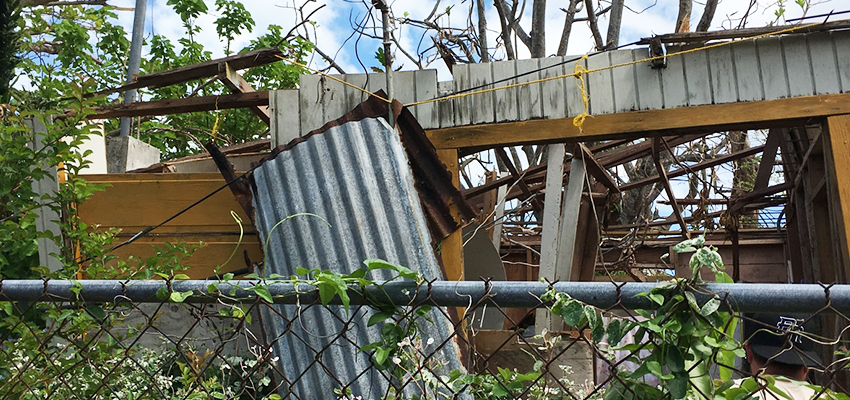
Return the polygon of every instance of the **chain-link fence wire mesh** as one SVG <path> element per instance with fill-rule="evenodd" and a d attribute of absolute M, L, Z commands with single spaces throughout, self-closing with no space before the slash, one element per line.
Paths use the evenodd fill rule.
<path fill-rule="evenodd" d="M 555 290 L 510 304 L 534 304 L 521 321 L 510 318 L 490 282 L 483 282 L 484 294 L 460 308 L 439 303 L 447 295 L 433 296 L 430 285 L 411 302 L 398 306 L 373 302 L 368 305 L 323 305 L 317 295 L 285 304 L 270 304 L 261 297 L 235 302 L 232 293 L 180 292 L 161 282 L 164 300 L 141 300 L 121 295 L 106 303 L 67 301 L 48 291 L 48 281 L 34 281 L 45 288 L 42 294 L 15 300 L 5 289 L 11 285 L 7 280 L 0 289 L 0 399 L 338 399 L 435 398 L 574 399 L 715 398 L 744 398 L 731 392 L 769 390 L 777 387 L 773 378 L 742 380 L 750 374 L 737 318 L 727 311 L 741 305 L 740 299 L 705 292 L 703 288 L 684 283 L 660 285 L 643 295 L 651 306 L 639 309 L 623 304 L 622 284 L 610 283 L 617 302 L 603 309 L 585 305 Z M 831 286 L 821 286 L 823 307 L 807 316 L 806 332 L 796 332 L 815 343 L 819 360 L 808 373 L 813 398 L 843 398 L 848 388 L 846 334 L 849 319 L 831 301 Z M 548 331 L 534 325 L 535 308 L 546 308 L 559 316 L 556 330 Z M 425 337 L 424 324 L 449 324 L 452 333 L 446 337 Z M 365 344 L 363 327 L 380 332 L 380 341 Z M 325 317 L 305 325 L 302 315 L 310 311 Z M 777 300 L 787 293 L 787 285 L 773 285 Z M 453 369 L 451 357 L 457 357 L 462 367 Z M 775 332 L 777 327 L 764 324 L 764 331 Z M 205 303 L 190 302 L 203 297 Z"/>

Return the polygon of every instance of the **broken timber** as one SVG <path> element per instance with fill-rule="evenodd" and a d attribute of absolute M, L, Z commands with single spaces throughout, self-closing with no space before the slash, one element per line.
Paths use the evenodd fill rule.
<path fill-rule="evenodd" d="M 109 118 L 175 114 L 182 113 L 219 110 L 236 108 L 265 106 L 269 105 L 269 91 L 231 94 L 215 96 L 192 97 L 179 99 L 170 99 L 147 102 L 140 102 L 95 108 L 95 112 L 87 117 L 89 119 L 104 119 Z"/>

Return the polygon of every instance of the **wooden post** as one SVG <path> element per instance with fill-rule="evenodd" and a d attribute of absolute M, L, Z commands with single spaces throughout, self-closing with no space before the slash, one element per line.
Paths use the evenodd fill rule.
<path fill-rule="evenodd" d="M 848 238 L 850 238 L 850 115 L 828 116 L 825 129 L 826 137 L 824 141 L 827 169 L 830 185 L 830 197 L 835 220 L 838 226 L 834 238 L 837 242 L 838 256 L 835 260 L 839 270 L 839 275 L 842 279 L 840 283 L 846 283 L 850 273 L 850 249 L 848 245 Z"/>
<path fill-rule="evenodd" d="M 546 189 L 544 205 L 542 227 L 539 277 L 553 282 L 556 278 L 556 267 L 558 248 L 558 238 L 560 230 L 560 214 L 565 156 L 566 152 L 565 145 L 560 143 L 549 145 L 546 181 Z M 537 309 L 535 324 L 538 334 L 544 328 L 551 330 L 552 322 L 551 313 L 544 309 Z"/>
<path fill-rule="evenodd" d="M 497 251 L 500 251 L 502 227 L 505 210 L 505 200 L 507 193 L 507 185 L 502 185 L 497 189 L 496 204 L 496 212 L 494 218 L 495 223 L 493 227 L 492 240 L 493 244 Z"/>
<path fill-rule="evenodd" d="M 447 280 L 452 281 L 460 281 L 464 280 L 462 237 L 461 229 L 457 229 L 454 233 L 442 241 L 440 253 Z M 452 182 L 457 188 L 459 185 L 459 171 L 457 149 L 438 149 L 437 154 L 440 160 L 447 168 L 452 176 Z M 459 213 L 456 205 L 452 204 L 450 209 L 452 214 L 456 221 L 459 221 Z"/>
<path fill-rule="evenodd" d="M 569 281 L 572 277 L 573 261 L 576 251 L 577 232 L 579 224 L 580 211 L 581 207 L 581 197 L 585 185 L 586 165 L 579 152 L 573 159 L 571 165 L 568 186 L 562 203 L 561 216 L 561 225 L 559 241 L 559 250 L 557 255 L 556 272 L 556 279 L 561 279 Z"/>

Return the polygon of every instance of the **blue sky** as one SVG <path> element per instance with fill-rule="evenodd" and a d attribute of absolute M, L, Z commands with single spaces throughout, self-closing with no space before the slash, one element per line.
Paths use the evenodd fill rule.
<path fill-rule="evenodd" d="M 361 21 L 370 10 L 366 7 L 372 1 L 336 0 L 319 0 L 307 3 L 306 14 L 324 4 L 325 6 L 312 17 L 318 23 L 308 31 L 311 38 L 323 52 L 334 55 L 337 63 L 350 73 L 362 73 L 376 63 L 373 55 L 381 43 L 377 40 L 353 34 L 352 21 Z M 629 43 L 643 37 L 672 32 L 679 2 L 675 0 L 627 0 L 621 32 L 621 44 Z M 247 0 L 242 2 L 257 22 L 254 31 L 238 37 L 232 47 L 239 49 L 253 38 L 266 32 L 268 24 L 278 24 L 287 30 L 297 22 L 295 9 L 305 1 L 281 0 L 277 1 Z M 154 33 L 177 39 L 183 34 L 182 23 L 165 0 L 149 0 L 147 14 L 147 35 Z M 547 54 L 555 54 L 565 14 L 560 10 L 567 3 L 549 0 L 547 4 Z M 223 56 L 224 45 L 215 34 L 213 21 L 218 17 L 213 0 L 205 0 L 211 13 L 197 21 L 203 30 L 197 39 L 217 56 Z M 734 27 L 750 0 L 720 0 L 712 28 L 717 29 Z M 391 0 L 391 7 L 397 18 L 406 14 L 413 19 L 422 19 L 430 13 L 437 1 L 431 0 Z M 568 55 L 584 54 L 593 50 L 593 42 L 586 23 L 573 24 Z M 440 10 L 453 5 L 452 13 L 440 20 L 443 25 L 465 26 L 470 0 L 445 0 L 440 3 Z M 763 26 L 775 20 L 776 1 L 759 1 L 747 24 L 751 27 Z M 402 26 L 397 33 L 406 49 L 414 49 L 421 38 L 421 31 Z M 498 19 L 491 0 L 486 0 L 490 43 L 495 42 Z M 835 1 L 824 1 L 811 7 L 809 15 L 827 12 L 839 6 Z M 451 80 L 450 75 L 441 61 L 436 59 L 429 67 L 437 69 L 441 80 Z M 132 26 L 133 12 L 118 11 L 119 19 L 129 32 Z M 791 1 L 787 1 L 786 18 L 797 18 L 803 11 Z M 531 0 L 527 0 L 524 17 L 520 23 L 530 31 Z M 695 26 L 703 12 L 701 2 L 695 2 L 691 26 Z M 121 7 L 133 7 L 136 0 L 116 0 L 109 3 Z M 416 69 L 414 64 L 399 55 L 397 59 L 404 69 Z M 604 36 L 607 25 L 607 16 L 602 16 L 599 23 Z M 327 63 L 315 56 L 312 65 L 322 67 Z M 520 45 L 520 55 L 527 58 L 528 52 Z M 496 59 L 503 58 L 503 54 L 495 53 Z M 366 69 L 358 61 L 358 54 Z M 426 38 L 425 47 L 431 40 Z"/>

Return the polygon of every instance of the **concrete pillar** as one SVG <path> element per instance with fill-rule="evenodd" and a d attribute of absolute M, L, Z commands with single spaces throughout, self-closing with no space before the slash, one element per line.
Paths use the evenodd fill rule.
<path fill-rule="evenodd" d="M 107 157 L 107 170 L 110 174 L 127 172 L 135 169 L 147 167 L 160 162 L 160 156 L 161 152 L 156 148 L 135 138 L 128 136 L 123 137 L 108 137 L 106 141 Z"/>

